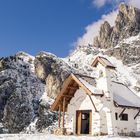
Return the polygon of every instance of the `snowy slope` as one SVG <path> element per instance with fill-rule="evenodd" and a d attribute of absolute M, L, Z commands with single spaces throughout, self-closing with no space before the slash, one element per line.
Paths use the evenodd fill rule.
<path fill-rule="evenodd" d="M 93 77 L 98 77 L 98 75 L 96 72 L 96 68 L 94 68 L 90 66 L 94 60 L 97 56 L 102 56 L 106 58 L 115 66 L 116 66 L 116 75 L 114 76 L 116 81 L 123 83 L 126 85 L 137 94 L 140 96 L 140 71 L 139 73 L 140 68 L 140 64 L 138 63 L 133 63 L 128 65 L 124 65 L 121 59 L 117 59 L 116 57 L 105 55 L 106 54 L 105 52 L 109 50 L 94 48 L 94 47 L 90 45 L 91 46 L 83 46 L 77 47 L 75 51 L 68 57 L 65 59 L 64 59 L 69 65 L 73 66 L 81 72 L 83 72 Z M 134 48 L 135 46 L 137 47 L 140 47 L 140 45 L 137 44 L 137 46 L 136 46 L 136 42 L 138 42 L 140 39 L 139 40 L 139 35 L 135 36 L 125 39 L 121 42 L 115 48 L 123 47 L 120 45 L 123 43 L 125 43 Z"/>

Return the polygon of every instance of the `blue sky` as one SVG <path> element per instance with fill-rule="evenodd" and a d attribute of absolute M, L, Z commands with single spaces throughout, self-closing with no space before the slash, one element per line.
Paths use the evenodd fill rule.
<path fill-rule="evenodd" d="M 57 55 L 57 56 L 64 57 L 68 55 L 70 50 L 74 48 L 72 45 L 78 38 L 84 34 L 86 26 L 100 19 L 102 15 L 111 12 L 113 8 L 113 4 L 107 3 L 103 6 L 98 6 L 93 4 L 93 0 L 0 0 L 0 57 L 14 54 L 18 51 L 25 51 L 30 54 L 35 55 L 42 50 L 51 52 Z"/>

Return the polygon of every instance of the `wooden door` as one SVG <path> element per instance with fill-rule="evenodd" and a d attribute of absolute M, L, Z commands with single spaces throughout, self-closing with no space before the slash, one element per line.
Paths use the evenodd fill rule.
<path fill-rule="evenodd" d="M 90 110 L 81 110 L 83 111 L 79 110 L 77 111 L 76 112 L 76 133 L 77 135 L 84 134 L 91 134 L 92 132 L 92 111 Z M 86 131 L 88 128 L 88 131 L 84 132 L 83 129 L 84 129 L 87 128 Z M 85 116 L 89 118 L 84 118 Z M 88 123 L 88 127 L 87 125 Z"/>

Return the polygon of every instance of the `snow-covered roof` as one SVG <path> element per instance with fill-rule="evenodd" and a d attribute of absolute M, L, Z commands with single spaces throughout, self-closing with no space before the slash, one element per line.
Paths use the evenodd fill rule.
<path fill-rule="evenodd" d="M 93 68 L 94 67 L 96 66 L 99 61 L 103 66 L 112 68 L 116 68 L 109 60 L 103 57 L 99 56 L 97 57 L 96 57 L 92 64 Z"/>
<path fill-rule="evenodd" d="M 126 86 L 124 84 L 113 81 L 112 81 L 113 97 L 114 101 L 120 106 L 132 107 L 136 108 L 140 108 L 140 98 L 134 93 Z"/>
<path fill-rule="evenodd" d="M 101 90 L 99 90 L 94 86 L 96 86 L 96 82 L 94 78 L 82 75 L 75 75 L 80 82 L 89 90 L 92 91 L 90 92 L 96 95 L 99 94 L 97 95 L 102 95 L 103 94 Z"/>

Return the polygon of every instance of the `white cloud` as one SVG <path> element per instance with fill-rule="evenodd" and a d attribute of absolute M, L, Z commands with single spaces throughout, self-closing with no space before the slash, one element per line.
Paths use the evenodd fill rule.
<path fill-rule="evenodd" d="M 103 7 L 104 6 L 108 3 L 114 5 L 116 8 L 116 4 L 117 5 L 121 2 L 126 1 L 124 0 L 93 0 L 92 2 L 94 6 L 98 7 L 99 8 Z"/>
<path fill-rule="evenodd" d="M 108 21 L 112 27 L 114 25 L 114 21 L 115 21 L 117 15 L 117 11 L 114 11 L 106 15 L 103 15 L 101 19 L 96 22 L 94 22 L 86 27 L 85 29 L 85 33 L 81 38 L 80 36 L 75 44 L 76 46 L 78 45 L 82 45 L 93 44 L 94 37 L 98 35 L 101 24 L 105 22 L 103 21 Z"/>
<path fill-rule="evenodd" d="M 93 0 L 93 4 L 99 8 L 104 6 L 107 2 L 107 0 Z"/>

